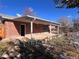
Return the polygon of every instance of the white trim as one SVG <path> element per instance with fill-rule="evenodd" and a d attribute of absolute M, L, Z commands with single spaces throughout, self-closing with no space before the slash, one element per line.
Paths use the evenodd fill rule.
<path fill-rule="evenodd" d="M 50 23 L 55 23 L 55 25 L 58 24 L 56 25 L 61 25 L 57 22 L 54 22 L 53 20 L 53 22 L 50 20 L 45 19 L 41 18 L 35 16 L 27 15 L 27 17 L 38 19 L 42 20 L 43 21 L 52 22 Z"/>
<path fill-rule="evenodd" d="M 25 33 L 24 37 L 26 34 L 26 24 L 22 24 L 24 23 L 20 24 L 20 36 L 21 34 L 21 25 L 24 25 L 25 29 Z"/>

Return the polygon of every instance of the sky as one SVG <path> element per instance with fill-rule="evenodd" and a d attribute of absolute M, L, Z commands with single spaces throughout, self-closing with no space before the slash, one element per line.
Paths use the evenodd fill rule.
<path fill-rule="evenodd" d="M 59 18 L 65 16 L 71 18 L 75 18 L 79 16 L 79 13 L 77 13 L 78 9 L 76 8 L 72 9 L 60 8 L 55 8 L 55 3 L 54 5 L 53 0 L 0 0 L 0 13 L 7 14 L 7 15 L 16 16 L 16 14 L 21 14 L 22 15 L 25 9 L 28 8 L 32 8 L 36 16 L 38 16 L 38 17 L 53 21 L 58 21 Z"/>

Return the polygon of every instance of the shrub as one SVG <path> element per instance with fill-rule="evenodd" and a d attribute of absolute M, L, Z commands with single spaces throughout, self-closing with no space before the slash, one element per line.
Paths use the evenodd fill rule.
<path fill-rule="evenodd" d="M 0 55 L 2 55 L 5 50 L 8 46 L 7 43 L 3 43 L 1 44 L 0 45 Z"/>

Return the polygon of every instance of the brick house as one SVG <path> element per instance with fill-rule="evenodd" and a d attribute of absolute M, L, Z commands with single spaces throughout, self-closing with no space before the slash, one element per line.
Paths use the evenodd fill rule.
<path fill-rule="evenodd" d="M 38 33 L 48 33 L 50 34 L 50 33 L 54 34 L 58 34 L 59 32 L 59 24 L 57 23 L 52 22 L 45 20 L 47 19 L 42 19 L 37 17 L 29 16 L 30 15 L 19 17 L 13 17 L 4 15 L 0 15 L 0 38 L 3 39 L 1 38 L 6 38 L 15 37 L 24 36 L 29 37 L 26 35 L 30 35 L 30 38 L 33 34 L 37 34 L 35 36 L 38 34 L 40 35 L 38 36 L 42 35 Z"/>

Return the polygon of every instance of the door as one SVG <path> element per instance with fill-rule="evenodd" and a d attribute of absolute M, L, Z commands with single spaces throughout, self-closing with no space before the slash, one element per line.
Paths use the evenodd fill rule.
<path fill-rule="evenodd" d="M 25 36 L 25 24 L 22 24 L 20 27 L 21 31 L 19 32 L 21 32 L 21 36 Z"/>

